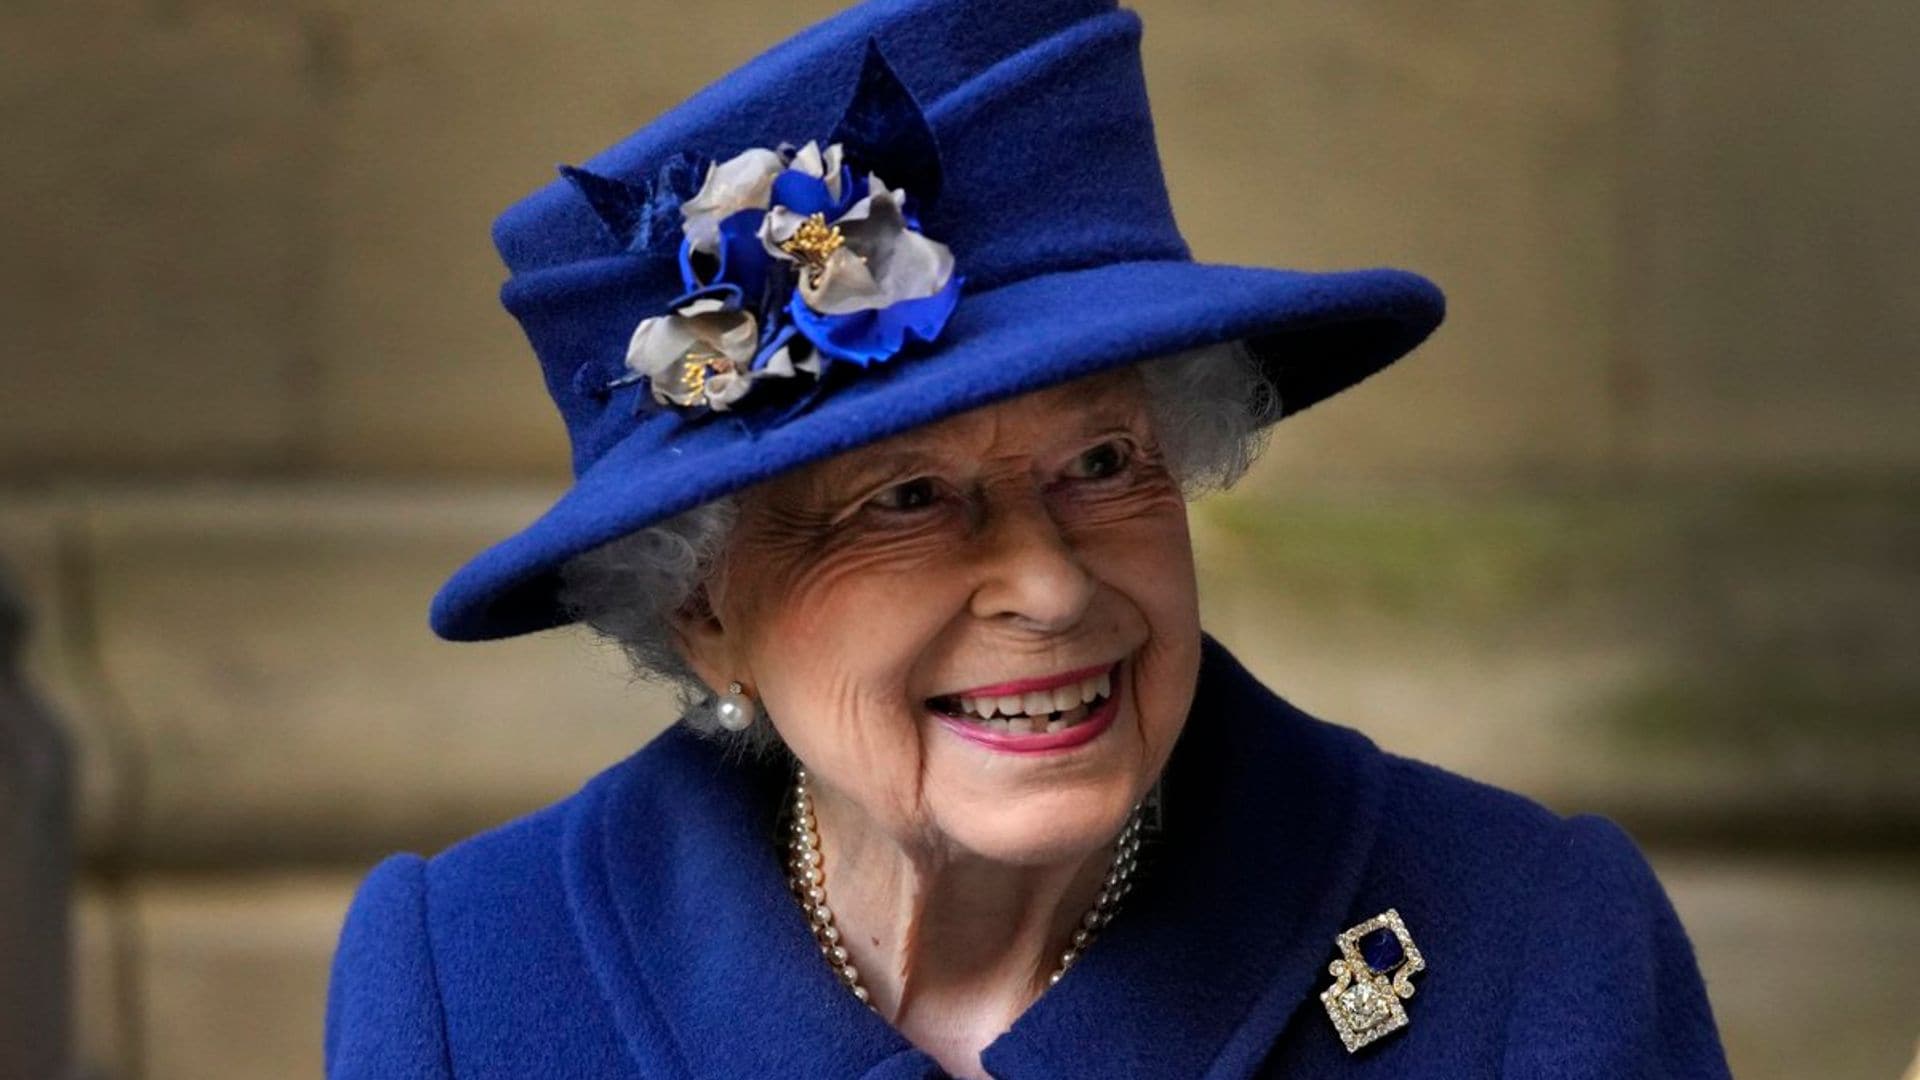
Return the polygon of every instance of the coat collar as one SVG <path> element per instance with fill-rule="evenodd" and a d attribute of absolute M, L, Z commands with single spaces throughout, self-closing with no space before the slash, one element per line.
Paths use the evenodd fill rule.
<path fill-rule="evenodd" d="M 1333 936 L 1343 928 L 1376 832 L 1381 756 L 1364 736 L 1306 716 L 1266 690 L 1220 644 L 1207 637 L 1195 704 L 1163 777 L 1163 832 L 1121 914 L 1073 969 L 984 1051 L 983 1063 L 1000 1080 L 1080 1075 L 1251 1076 L 1299 1007 L 1315 996 Z M 784 882 L 773 829 L 787 777 L 780 766 L 727 761 L 716 746 L 675 727 L 591 786 L 574 807 L 564 852 L 570 904 L 600 985 L 643 1074 L 941 1077 L 936 1063 L 842 989 L 823 961 Z"/>

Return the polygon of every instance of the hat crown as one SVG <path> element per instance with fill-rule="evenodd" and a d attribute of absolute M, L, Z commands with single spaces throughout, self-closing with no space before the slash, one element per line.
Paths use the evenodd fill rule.
<path fill-rule="evenodd" d="M 1243 341 L 1278 397 L 1250 402 L 1259 424 L 1290 416 L 1376 373 L 1422 341 L 1440 323 L 1445 301 L 1430 281 L 1400 270 L 1314 272 L 1194 263 L 1172 219 L 1145 90 L 1138 19 L 1107 0 L 872 0 L 778 45 L 619 143 L 504 213 L 494 236 L 512 275 L 501 295 L 528 335 L 572 439 L 576 482 L 533 523 L 466 562 L 433 599 L 433 629 L 453 641 L 511 636 L 570 622 L 561 587 L 566 561 L 609 541 L 787 471 L 996 401 L 1148 359 L 1228 341 Z M 782 338 L 750 338 L 741 308 L 759 254 L 799 256 L 769 223 L 802 202 L 769 202 L 734 211 L 718 225 L 760 245 L 696 250 L 681 203 L 693 170 L 747 156 L 714 190 L 723 191 L 773 158 L 807 167 L 775 178 L 798 194 L 817 178 L 819 148 L 787 156 L 750 153 L 839 137 L 860 171 L 889 185 L 887 218 L 855 217 L 845 243 L 877 281 L 899 265 L 931 271 L 852 316 L 895 336 L 863 355 L 823 320 L 809 323 L 811 345 L 846 349 L 780 407 L 682 413 L 660 406 L 645 383 L 679 363 L 722 377 L 721 395 L 738 389 L 739 356 L 754 348 L 750 380 L 802 370 Z M 761 281 L 760 329 L 773 336 L 819 314 L 789 269 Z M 928 143 L 937 145 L 938 169 L 919 166 Z M 709 220 L 691 221 L 702 244 Z"/>
<path fill-rule="evenodd" d="M 872 41 L 922 107 L 938 144 L 943 187 L 921 214 L 925 233 L 950 247 L 969 295 L 1042 274 L 1118 262 L 1187 259 L 1189 252 L 1175 225 L 1156 148 L 1140 56 L 1138 17 L 1104 0 L 1045 0 L 1016 4 L 985 0 L 874 0 L 793 36 L 583 165 L 596 174 L 642 184 L 680 154 L 718 162 L 748 149 L 826 139 L 853 92 Z M 619 373 L 628 338 L 638 321 L 661 312 L 682 289 L 674 252 L 630 252 L 613 236 L 574 186 L 558 180 L 505 212 L 495 224 L 495 242 L 513 275 L 504 294 L 508 306 L 523 323 L 572 438 L 576 474 L 650 415 L 602 387 Z M 609 273 L 608 261 L 630 264 Z"/>

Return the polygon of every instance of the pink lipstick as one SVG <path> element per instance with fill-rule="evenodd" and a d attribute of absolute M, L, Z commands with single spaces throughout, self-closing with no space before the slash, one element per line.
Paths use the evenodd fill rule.
<path fill-rule="evenodd" d="M 1120 664 L 1082 669 L 1059 676 L 997 684 L 963 694 L 935 700 L 949 704 L 933 709 L 933 714 L 947 730 L 975 744 L 1000 752 L 1023 754 L 1062 752 L 1089 742 L 1109 728 L 1117 715 L 1121 689 Z M 1010 718 L 988 717 L 949 707 L 963 696 L 970 701 L 1044 692 L 1103 677 L 1105 694 L 1070 708 L 1038 715 L 1022 714 Z M 1010 729 L 1016 723 L 1020 730 Z"/>
<path fill-rule="evenodd" d="M 1012 681 L 958 691 L 948 696 L 969 697 L 1018 695 L 1033 691 L 1050 690 L 1096 676 L 1102 672 L 1112 669 L 1115 665 L 1110 663 L 1092 665 L 1087 667 L 1053 675 Z"/>

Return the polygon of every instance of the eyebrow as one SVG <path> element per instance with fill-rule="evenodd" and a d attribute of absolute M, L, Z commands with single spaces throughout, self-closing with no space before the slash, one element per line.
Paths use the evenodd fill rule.
<path fill-rule="evenodd" d="M 888 476 L 897 475 L 940 464 L 943 460 L 940 456 L 917 448 L 896 448 L 862 455 L 858 463 L 839 463 L 839 467 L 830 469 L 823 478 L 825 487 L 837 493 L 845 494 L 863 489 Z"/>

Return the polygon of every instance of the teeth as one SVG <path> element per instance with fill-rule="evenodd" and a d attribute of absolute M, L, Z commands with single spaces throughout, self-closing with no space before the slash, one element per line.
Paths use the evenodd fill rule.
<path fill-rule="evenodd" d="M 1007 730 L 1008 720 L 1012 719 L 1014 731 L 1059 730 L 1054 725 L 1070 725 L 1084 719 L 1092 702 L 1105 698 L 1111 693 L 1111 675 L 1109 671 L 1076 683 L 1044 691 L 1034 691 L 1023 694 L 973 697 L 959 696 L 947 700 L 957 703 L 959 710 L 999 730 Z"/>
<path fill-rule="evenodd" d="M 1070 708 L 1037 714 L 1016 713 L 1012 716 L 981 717 L 970 708 L 969 712 L 974 715 L 980 725 L 994 731 L 1009 734 L 1029 734 L 1054 733 L 1083 722 L 1091 711 L 1087 704 L 1076 704 Z M 985 703 L 964 699 L 975 705 L 996 706 L 999 699 L 985 699 Z"/>

